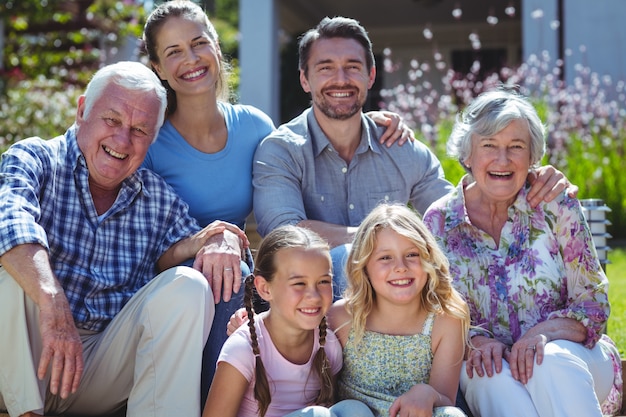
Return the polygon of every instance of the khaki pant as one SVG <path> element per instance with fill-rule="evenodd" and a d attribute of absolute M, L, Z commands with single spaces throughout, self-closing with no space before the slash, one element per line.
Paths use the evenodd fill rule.
<path fill-rule="evenodd" d="M 38 308 L 4 269 L 0 267 L 0 409 L 7 410 L 12 417 L 31 411 L 38 413 L 74 413 L 82 415 L 94 415 L 111 413 L 127 404 L 127 416 L 184 416 L 195 417 L 200 415 L 200 377 L 202 352 L 210 331 L 215 309 L 212 294 L 206 280 L 200 272 L 187 267 L 176 267 L 161 273 L 137 293 L 102 333 L 82 332 L 85 368 L 78 392 L 64 400 L 48 392 L 49 370 L 44 381 L 39 381 L 36 374 L 42 347 L 39 331 Z"/>

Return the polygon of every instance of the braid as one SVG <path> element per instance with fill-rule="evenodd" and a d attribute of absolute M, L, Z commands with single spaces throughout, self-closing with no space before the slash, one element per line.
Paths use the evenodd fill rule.
<path fill-rule="evenodd" d="M 244 303 L 249 319 L 248 324 L 252 349 L 255 356 L 255 379 L 254 396 L 258 404 L 259 410 L 259 415 L 263 417 L 267 411 L 271 400 L 271 395 L 265 369 L 261 359 L 257 336 L 255 328 L 254 313 L 252 306 L 252 302 L 254 295 L 254 275 L 251 274 L 246 277 L 245 284 L 245 290 Z"/>
<path fill-rule="evenodd" d="M 329 360 L 324 349 L 326 341 L 327 327 L 326 317 L 324 317 L 320 323 L 319 328 L 319 343 L 320 347 L 313 360 L 313 369 L 318 375 L 320 379 L 320 383 L 321 387 L 320 392 L 316 400 L 316 404 L 325 405 L 329 405 L 333 403 L 334 399 L 333 395 L 334 391 L 334 380 L 331 372 L 331 368 Z"/>

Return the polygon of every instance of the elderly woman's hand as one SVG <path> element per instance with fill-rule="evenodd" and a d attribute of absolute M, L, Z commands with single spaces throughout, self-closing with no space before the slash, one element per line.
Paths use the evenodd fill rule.
<path fill-rule="evenodd" d="M 474 348 L 470 350 L 466 363 L 466 371 L 469 378 L 473 378 L 474 372 L 482 378 L 485 374 L 489 377 L 494 376 L 494 371 L 499 374 L 502 370 L 502 362 L 507 346 L 503 343 L 497 340 L 483 336 L 474 336 L 471 341 Z"/>
<path fill-rule="evenodd" d="M 510 350 L 505 351 L 505 359 L 509 364 L 513 378 L 525 385 L 532 376 L 534 364 L 540 365 L 543 359 L 545 346 L 549 339 L 542 334 L 531 336 L 526 335 L 513 344 Z"/>

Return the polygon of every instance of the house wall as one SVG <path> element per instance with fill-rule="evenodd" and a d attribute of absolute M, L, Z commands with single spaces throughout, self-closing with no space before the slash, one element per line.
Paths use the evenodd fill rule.
<path fill-rule="evenodd" d="M 615 80 L 626 81 L 626 23 L 626 0 L 560 0 L 563 8 L 563 57 L 566 83 L 571 84 L 577 75 L 576 66 L 583 65 L 601 76 L 608 75 Z M 554 61 L 559 57 L 559 49 L 558 28 L 553 23 L 559 19 L 557 13 L 559 0 L 524 0 L 522 22 L 524 52 L 523 53 L 525 61 L 532 54 L 540 54 L 546 50 Z M 537 17 L 536 10 L 543 10 L 543 17 Z"/>
<path fill-rule="evenodd" d="M 241 103 L 252 105 L 262 110 L 271 117 L 276 125 L 280 119 L 279 108 L 279 76 L 278 27 L 276 5 L 274 0 L 240 0 L 240 85 L 239 96 Z"/>
<path fill-rule="evenodd" d="M 391 51 L 393 62 L 399 67 L 394 74 L 385 73 L 383 80 L 383 88 L 389 88 L 401 82 L 407 82 L 407 73 L 412 61 L 416 60 L 419 64 L 427 64 L 429 72 L 422 75 L 423 79 L 436 85 L 441 82 L 441 78 L 452 65 L 452 56 L 455 51 L 473 51 L 469 36 L 473 33 L 478 35 L 483 50 L 492 49 L 504 49 L 506 56 L 504 64 L 511 66 L 519 65 L 521 58 L 521 21 L 511 21 L 499 23 L 497 28 L 492 27 L 485 23 L 467 23 L 455 22 L 431 28 L 433 32 L 433 42 L 425 41 L 422 32 L 423 28 L 416 27 L 412 33 L 406 30 L 389 30 L 379 34 L 370 32 L 371 37 L 375 40 L 374 47 L 378 55 L 382 55 L 382 50 L 387 48 Z M 445 64 L 442 70 L 438 70 L 436 65 L 438 60 L 436 53 Z M 386 71 L 382 62 L 378 62 L 379 71 Z"/>

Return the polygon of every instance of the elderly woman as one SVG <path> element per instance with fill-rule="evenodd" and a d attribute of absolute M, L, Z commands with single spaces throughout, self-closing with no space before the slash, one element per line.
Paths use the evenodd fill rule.
<path fill-rule="evenodd" d="M 468 173 L 453 192 L 432 205 L 425 214 L 424 219 L 448 257 L 457 288 L 469 303 L 473 329 L 469 332 L 473 348 L 468 354 L 461 377 L 461 389 L 472 413 L 477 416 L 582 416 L 589 417 L 615 413 L 621 405 L 621 375 L 619 355 L 612 341 L 602 333 L 609 316 L 608 281 L 599 263 L 589 228 L 583 216 L 579 202 L 564 193 L 553 201 L 531 208 L 527 201 L 529 169 L 540 162 L 545 150 L 544 128 L 533 106 L 523 97 L 513 92 L 499 90 L 485 93 L 474 100 L 458 118 L 448 144 L 448 152 L 459 160 Z"/>

